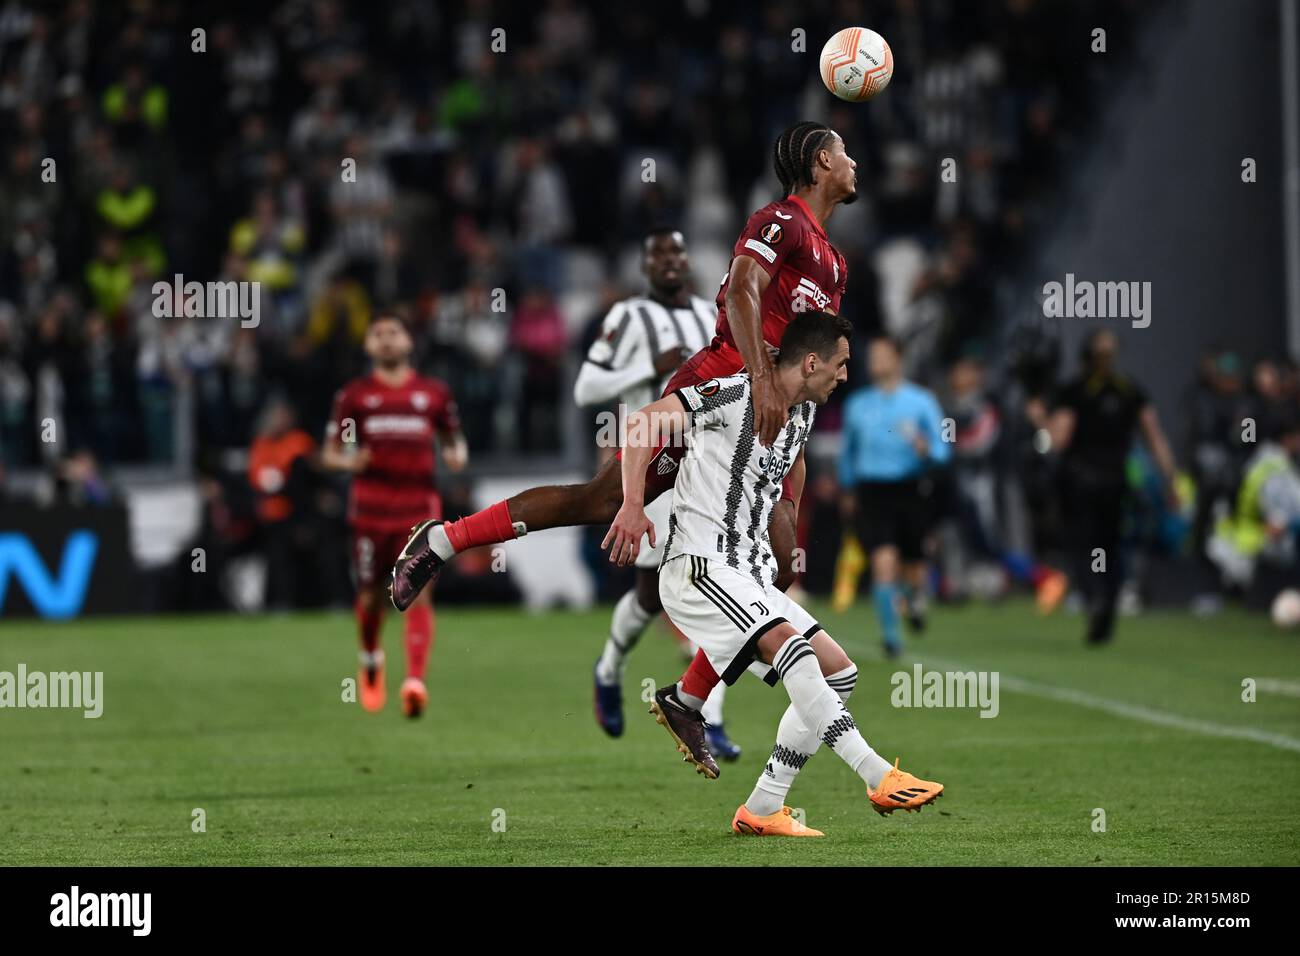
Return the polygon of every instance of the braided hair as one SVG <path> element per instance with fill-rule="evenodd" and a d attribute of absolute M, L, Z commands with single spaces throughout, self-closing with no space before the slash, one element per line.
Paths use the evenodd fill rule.
<path fill-rule="evenodd" d="M 829 127 L 819 123 L 805 121 L 798 123 L 784 131 L 775 141 L 773 153 L 773 167 L 783 190 L 783 195 L 787 196 L 802 187 L 813 185 L 813 161 L 818 152 L 829 144 L 835 134 Z"/>

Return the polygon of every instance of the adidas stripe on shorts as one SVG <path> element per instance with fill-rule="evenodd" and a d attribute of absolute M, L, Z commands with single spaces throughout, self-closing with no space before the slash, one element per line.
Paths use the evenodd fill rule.
<path fill-rule="evenodd" d="M 755 658 L 756 648 L 761 637 L 780 623 L 787 622 L 808 639 L 821 630 L 820 624 L 804 609 L 775 587 L 762 587 L 750 576 L 717 561 L 685 553 L 670 559 L 660 569 L 660 598 L 668 616 L 706 655 L 712 667 L 726 684 L 732 685 L 745 670 L 749 670 L 770 685 L 774 685 L 779 677 L 778 669 Z"/>

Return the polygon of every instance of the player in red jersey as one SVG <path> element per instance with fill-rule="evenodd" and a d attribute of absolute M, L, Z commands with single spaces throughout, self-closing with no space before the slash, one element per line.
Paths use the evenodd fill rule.
<path fill-rule="evenodd" d="M 804 122 L 787 129 L 774 143 L 773 161 L 784 197 L 752 214 L 734 248 L 730 270 L 717 294 L 718 327 L 713 343 L 687 361 L 665 387 L 665 395 L 687 386 L 747 369 L 753 381 L 753 412 L 759 443 L 769 447 L 789 416 L 775 387 L 773 355 L 785 327 L 798 312 L 810 311 L 837 312 L 848 279 L 845 259 L 827 239 L 824 226 L 836 206 L 856 200 L 856 164 L 848 155 L 841 137 L 825 125 Z M 613 522 L 607 541 L 635 533 L 635 544 L 616 557 L 624 564 L 635 560 L 642 534 L 655 535 L 652 527 L 631 528 L 623 519 L 620 463 L 612 458 L 591 481 L 580 485 L 535 487 L 460 520 L 444 523 L 437 516 L 418 525 L 393 568 L 392 600 L 399 611 L 409 606 L 446 561 L 466 548 L 511 540 L 527 533 L 555 527 Z M 778 563 L 776 585 L 784 589 L 794 579 L 790 567 L 795 546 L 795 520 L 805 472 L 802 454 L 786 480 L 786 497 L 774 513 L 769 532 Z M 678 686 L 686 712 L 699 727 L 682 725 L 680 736 L 698 748 L 697 760 L 714 763 L 704 743 L 703 722 L 697 711 L 719 678 L 702 655 L 698 654 Z M 645 497 L 648 502 L 672 486 L 685 447 L 670 443 L 655 454 L 648 467 Z"/>
<path fill-rule="evenodd" d="M 444 464 L 455 473 L 467 463 L 467 452 L 451 391 L 443 382 L 417 375 L 411 364 L 413 342 L 403 322 L 394 315 L 380 315 L 369 325 L 364 346 L 374 365 L 372 375 L 354 380 L 337 392 L 321 458 L 326 467 L 352 474 L 348 519 L 351 527 L 351 561 L 357 588 L 356 614 L 361 645 L 359 674 L 360 702 L 368 712 L 382 709 L 386 695 L 384 657 L 379 639 L 383 616 L 385 573 L 398 556 L 413 524 L 441 512 L 441 501 L 436 489 L 434 438 L 440 439 Z M 403 622 L 408 673 L 400 689 L 403 712 L 410 717 L 418 717 L 428 703 L 423 677 L 435 627 L 430 591 L 413 603 Z"/>

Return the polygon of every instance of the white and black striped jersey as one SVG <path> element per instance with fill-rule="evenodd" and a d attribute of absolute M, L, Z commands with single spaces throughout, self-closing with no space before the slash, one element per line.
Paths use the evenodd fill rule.
<path fill-rule="evenodd" d="M 638 296 L 616 303 L 604 319 L 600 335 L 591 346 L 574 385 L 575 399 L 580 406 L 622 402 L 629 411 L 639 409 L 659 398 L 672 373 L 659 377 L 654 372 L 654 359 L 663 352 L 680 345 L 687 358 L 708 345 L 714 336 L 717 317 L 714 305 L 697 296 L 691 296 L 687 308 L 669 308 L 651 298 Z"/>
<path fill-rule="evenodd" d="M 792 408 L 789 419 L 770 449 L 760 445 L 756 439 L 750 377 L 743 373 L 688 386 L 675 392 L 691 414 L 691 423 L 685 437 L 687 449 L 677 474 L 663 562 L 685 553 L 721 562 L 751 576 L 761 587 L 772 585 L 777 569 L 768 534 L 770 518 L 781 497 L 783 480 L 806 444 L 814 421 L 815 403 L 808 401 Z"/>

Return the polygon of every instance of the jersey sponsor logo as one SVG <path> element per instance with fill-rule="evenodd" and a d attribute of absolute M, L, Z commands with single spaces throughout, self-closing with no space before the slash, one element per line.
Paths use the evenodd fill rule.
<path fill-rule="evenodd" d="M 745 247 L 756 252 L 770 263 L 774 262 L 776 257 L 776 252 L 763 243 L 751 238 L 746 241 Z M 723 280 L 724 284 L 728 276 L 724 276 Z"/>
<path fill-rule="evenodd" d="M 783 238 L 783 229 L 779 223 L 771 222 L 762 227 L 760 231 L 760 237 L 763 241 L 772 246 L 779 244 Z"/>
<path fill-rule="evenodd" d="M 792 291 L 793 309 L 799 312 L 808 311 L 810 304 L 819 310 L 824 309 L 830 300 L 830 296 L 823 292 L 817 284 L 807 276 L 800 278 L 798 285 Z"/>
<path fill-rule="evenodd" d="M 695 386 L 697 393 L 703 397 L 710 397 L 718 393 L 720 389 L 720 381 L 713 379 Z"/>
<path fill-rule="evenodd" d="M 790 462 L 787 456 L 770 451 L 766 456 L 759 458 L 758 469 L 768 477 L 774 479 L 784 478 L 790 467 Z"/>
<path fill-rule="evenodd" d="M 381 415 L 366 418 L 363 428 L 367 435 L 415 435 L 422 434 L 427 428 L 428 424 L 426 419 L 420 416 L 404 415 Z"/>

